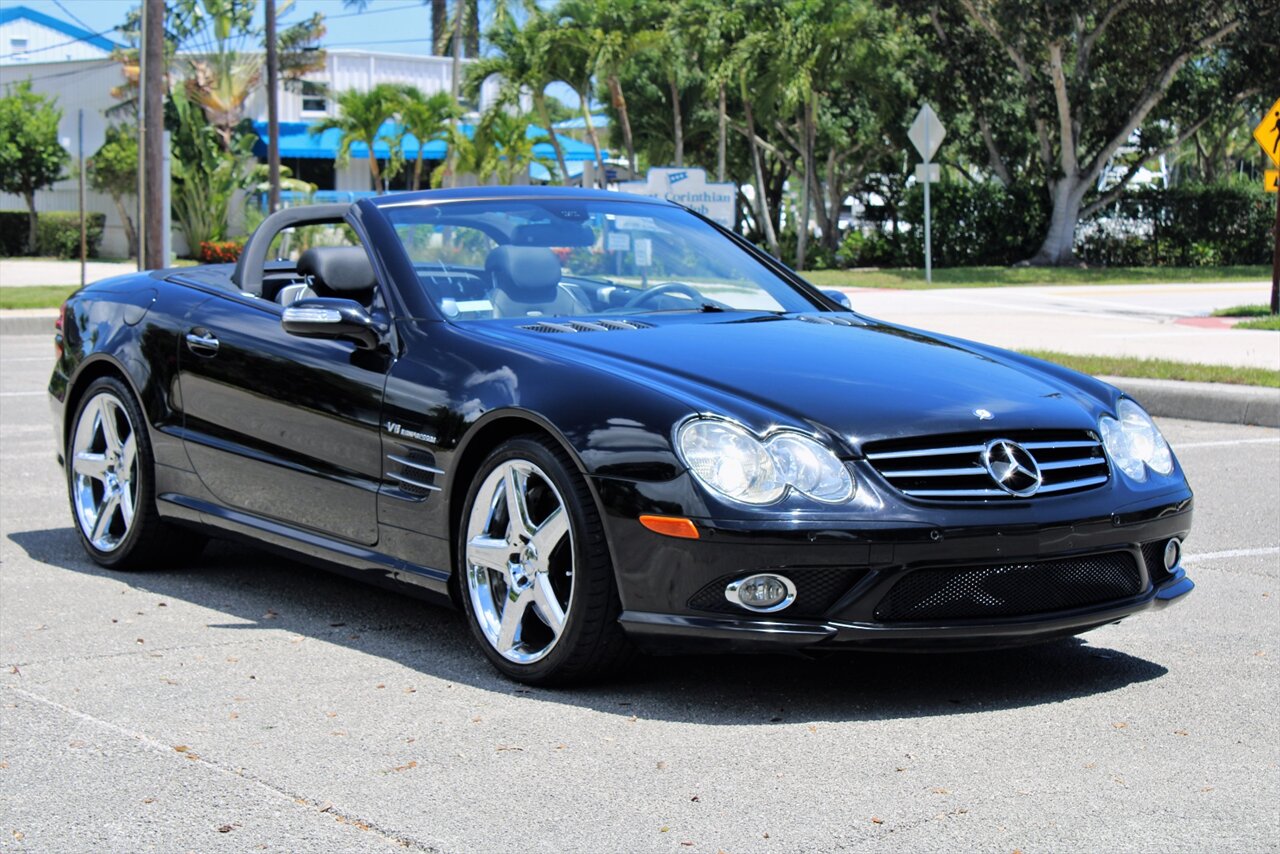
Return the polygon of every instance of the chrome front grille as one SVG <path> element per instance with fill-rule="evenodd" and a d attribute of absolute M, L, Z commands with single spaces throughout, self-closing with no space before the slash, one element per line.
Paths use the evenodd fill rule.
<path fill-rule="evenodd" d="M 1016 496 L 1001 488 L 984 466 L 982 457 L 988 442 L 1003 438 L 1016 443 L 1032 455 L 1042 475 L 1042 484 L 1032 497 L 1067 494 L 1100 486 L 1109 480 L 1109 467 L 1098 437 L 1092 431 L 1014 431 L 1010 432 L 960 434 L 871 443 L 864 449 L 868 461 L 895 489 L 912 498 L 945 501 L 1018 500 Z"/>

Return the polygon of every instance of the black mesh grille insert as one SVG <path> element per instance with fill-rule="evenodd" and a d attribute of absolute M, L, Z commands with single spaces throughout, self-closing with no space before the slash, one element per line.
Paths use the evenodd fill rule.
<path fill-rule="evenodd" d="M 864 569 L 845 567 L 801 567 L 756 570 L 759 572 L 775 572 L 790 579 L 796 586 L 796 600 L 783 611 L 768 615 L 779 618 L 788 617 L 818 617 L 824 613 L 866 573 Z M 745 570 L 740 573 L 724 576 L 705 586 L 689 600 L 688 605 L 692 609 L 743 616 L 755 613 L 729 602 L 725 595 L 725 588 L 731 581 L 756 573 Z"/>
<path fill-rule="evenodd" d="M 1158 583 L 1170 575 L 1164 567 L 1164 552 L 1168 539 L 1162 539 L 1142 544 L 1141 549 L 1149 577 L 1154 583 Z"/>
<path fill-rule="evenodd" d="M 1061 611 L 1133 596 L 1141 591 L 1140 574 L 1132 556 L 1127 552 L 1112 552 L 1079 558 L 985 567 L 937 568 L 914 570 L 896 583 L 875 610 L 876 619 L 887 622 L 1008 617 Z"/>

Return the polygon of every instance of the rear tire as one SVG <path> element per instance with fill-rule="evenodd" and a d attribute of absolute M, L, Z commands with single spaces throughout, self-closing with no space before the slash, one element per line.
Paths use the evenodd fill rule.
<path fill-rule="evenodd" d="M 67 441 L 65 464 L 72 519 L 82 544 L 91 559 L 105 567 L 124 570 L 162 569 L 198 554 L 207 540 L 203 535 L 173 527 L 161 520 L 155 505 L 155 464 L 145 417 L 127 385 L 116 377 L 101 377 L 88 387 L 76 410 Z"/>
<path fill-rule="evenodd" d="M 488 456 L 467 491 L 457 544 L 459 588 L 471 631 L 486 656 L 504 675 L 528 685 L 559 685 L 598 679 L 629 661 L 634 651 L 617 621 L 621 608 L 603 527 L 586 482 L 563 449 L 535 437 L 521 437 L 506 441 Z"/>

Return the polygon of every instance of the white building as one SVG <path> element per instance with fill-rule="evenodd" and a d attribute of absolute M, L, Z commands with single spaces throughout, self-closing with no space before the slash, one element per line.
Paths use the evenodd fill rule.
<path fill-rule="evenodd" d="M 54 98 L 62 114 L 58 135 L 74 160 L 78 155 L 78 120 L 83 110 L 85 157 L 90 157 L 103 143 L 107 126 L 113 122 L 105 113 L 120 103 L 110 92 L 126 82 L 120 64 L 109 58 L 117 45 L 108 38 L 22 6 L 0 7 L 0 92 L 15 82 L 30 80 L 34 92 Z M 337 112 L 334 95 L 348 89 L 366 90 L 380 83 L 411 84 L 427 95 L 450 88 L 453 61 L 447 57 L 379 53 L 342 49 L 326 51 L 326 68 L 312 75 L 299 93 L 282 89 L 278 99 L 281 123 L 310 123 Z M 370 187 L 368 160 L 355 157 L 344 167 L 334 168 L 332 152 L 316 147 L 307 157 L 284 161 L 296 175 L 326 190 L 367 191 Z M 89 191 L 87 209 L 107 215 L 101 253 L 106 257 L 123 257 L 128 245 L 113 201 L 107 196 Z M 36 203 L 39 211 L 78 210 L 78 188 L 71 170 L 68 178 L 37 194 Z M 263 124 L 268 117 L 264 84 L 246 101 L 245 116 Z M 479 108 L 484 109 L 497 97 L 498 81 L 490 80 L 481 91 Z M 22 197 L 0 193 L 0 210 L 26 210 Z M 174 232 L 175 249 L 182 250 L 179 233 Z M 175 71 L 181 75 L 183 59 L 179 56 Z M 137 203 L 131 199 L 126 206 L 133 211 Z"/>

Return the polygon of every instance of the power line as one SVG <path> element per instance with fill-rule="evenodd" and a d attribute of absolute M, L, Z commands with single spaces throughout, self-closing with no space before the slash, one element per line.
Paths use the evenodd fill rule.
<path fill-rule="evenodd" d="M 84 21 L 80 19 L 63 4 L 62 0 L 53 0 L 56 6 L 84 29 L 87 31 L 92 31 L 92 27 L 88 26 Z"/>
<path fill-rule="evenodd" d="M 420 3 L 413 3 L 400 6 L 392 7 L 386 7 L 370 10 L 349 12 L 333 15 L 325 15 L 325 21 L 334 20 L 342 18 L 378 14 L 386 12 L 394 12 L 414 8 L 421 9 L 424 4 Z"/>

